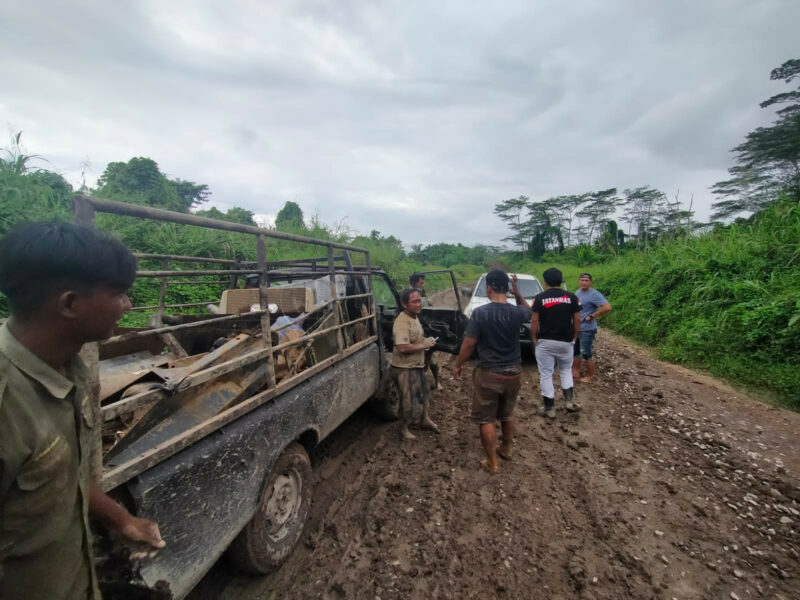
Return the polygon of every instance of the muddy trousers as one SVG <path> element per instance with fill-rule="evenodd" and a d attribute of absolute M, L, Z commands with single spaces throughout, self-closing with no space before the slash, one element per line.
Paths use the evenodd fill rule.
<path fill-rule="evenodd" d="M 556 395 L 553 383 L 553 375 L 555 368 L 558 368 L 560 376 L 562 389 L 571 389 L 574 385 L 572 371 L 573 354 L 574 350 L 572 342 L 567 342 L 544 339 L 539 339 L 535 349 L 535 354 L 540 377 L 540 385 L 542 397 L 553 399 Z"/>

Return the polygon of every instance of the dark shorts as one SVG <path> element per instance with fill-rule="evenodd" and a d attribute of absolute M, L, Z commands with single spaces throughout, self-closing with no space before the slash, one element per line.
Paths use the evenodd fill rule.
<path fill-rule="evenodd" d="M 476 367 L 473 371 L 473 381 L 474 391 L 471 417 L 476 423 L 483 424 L 493 423 L 498 420 L 502 422 L 511 420 L 516 403 L 521 381 L 521 372 L 514 375 L 502 375 L 481 369 Z"/>
<path fill-rule="evenodd" d="M 593 345 L 597 331 L 596 329 L 589 331 L 581 331 L 575 344 L 574 345 L 574 356 L 580 356 L 586 360 L 591 360 L 593 357 Z"/>
<path fill-rule="evenodd" d="M 430 401 L 430 394 L 424 368 L 402 368 L 391 366 L 391 372 L 392 378 L 399 392 L 399 415 L 405 422 L 421 418 L 423 406 Z"/>

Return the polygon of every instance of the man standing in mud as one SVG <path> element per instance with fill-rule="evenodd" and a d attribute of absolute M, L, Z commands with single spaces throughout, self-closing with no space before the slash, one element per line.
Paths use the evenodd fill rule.
<path fill-rule="evenodd" d="M 534 297 L 532 311 L 531 335 L 540 377 L 540 385 L 542 397 L 541 414 L 549 418 L 555 418 L 555 391 L 553 383 L 553 371 L 558 367 L 566 409 L 571 412 L 579 410 L 580 406 L 574 402 L 574 385 L 572 375 L 572 366 L 573 346 L 580 330 L 580 303 L 576 295 L 561 289 L 563 278 L 562 271 L 551 267 L 542 273 L 546 289 Z"/>
<path fill-rule="evenodd" d="M 491 302 L 474 310 L 467 325 L 460 352 L 453 365 L 453 375 L 460 379 L 462 366 L 477 348 L 478 362 L 473 372 L 472 420 L 478 424 L 481 441 L 487 457 L 481 464 L 491 473 L 498 470 L 498 456 L 507 460 L 511 459 L 515 425 L 513 414 L 519 390 L 522 370 L 519 337 L 519 332 L 524 323 L 530 320 L 531 313 L 517 287 L 516 276 L 512 280 L 512 290 L 518 305 L 508 304 L 506 295 L 509 289 L 509 277 L 504 271 L 496 269 L 489 272 L 485 278 L 488 296 Z M 502 443 L 497 447 L 495 423 L 500 420 L 502 432 Z"/>
<path fill-rule="evenodd" d="M 581 303 L 581 324 L 579 336 L 575 345 L 572 371 L 573 378 L 583 383 L 592 383 L 596 368 L 596 361 L 593 355 L 593 345 L 598 328 L 597 319 L 611 311 L 612 307 L 603 295 L 592 287 L 592 274 L 583 272 L 579 277 L 579 288 L 575 293 Z M 586 364 L 586 375 L 581 377 L 582 362 Z"/>
<path fill-rule="evenodd" d="M 392 378 L 399 392 L 400 398 L 399 414 L 401 438 L 405 440 L 416 439 L 409 429 L 409 424 L 419 416 L 421 428 L 439 432 L 438 427 L 429 417 L 430 394 L 425 373 L 425 353 L 437 344 L 433 337 L 425 337 L 423 329 L 418 317 L 422 310 L 422 298 L 419 292 L 411 287 L 401 291 L 401 302 L 404 308 L 393 323 L 393 350 L 390 361 Z"/>
<path fill-rule="evenodd" d="M 108 338 L 119 319 L 131 306 L 126 293 L 136 275 L 135 259 L 123 244 L 94 230 L 67 223 L 33 223 L 14 228 L 0 240 L 0 289 L 7 298 L 11 316 L 0 328 L 0 550 L 0 598 L 23 600 L 95 600 L 100 597 L 92 557 L 92 542 L 88 518 L 92 516 L 133 544 L 137 554 L 165 546 L 155 522 L 135 517 L 111 499 L 91 480 L 90 461 L 93 445 L 92 428 L 99 426 L 88 388 L 86 367 L 77 355 L 84 343 Z"/>

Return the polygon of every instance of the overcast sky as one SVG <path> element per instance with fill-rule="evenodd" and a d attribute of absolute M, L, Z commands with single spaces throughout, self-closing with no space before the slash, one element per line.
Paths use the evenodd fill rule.
<path fill-rule="evenodd" d="M 84 170 L 91 186 L 109 163 L 143 155 L 154 159 L 168 176 L 207 184 L 218 209 L 240 206 L 262 215 L 274 215 L 288 199 L 299 203 L 305 214 L 365 234 L 374 229 L 410 243 L 496 243 L 509 232 L 491 211 L 498 201 L 523 194 L 535 199 L 602 189 L 650 185 L 687 202 L 693 193 L 697 219 L 708 219 L 712 184 L 726 177 L 732 158 L 730 151 L 750 130 L 773 119 L 757 103 L 788 86 L 769 80 L 769 71 L 789 58 L 800 58 L 800 0 L 493 2 L 342 1 L 318 2 L 261 1 L 15 2 L 0 2 L 0 122 L 10 133 L 21 130 L 26 151 L 43 156 L 77 188 Z"/>

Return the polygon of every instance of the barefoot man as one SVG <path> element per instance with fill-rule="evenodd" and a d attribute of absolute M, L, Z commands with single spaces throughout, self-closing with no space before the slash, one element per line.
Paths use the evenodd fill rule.
<path fill-rule="evenodd" d="M 92 428 L 99 427 L 95 407 L 90 400 L 86 367 L 77 355 L 84 343 L 108 338 L 120 318 L 132 306 L 125 292 L 135 280 L 136 264 L 132 253 L 118 241 L 93 230 L 67 223 L 33 223 L 15 228 L 0 239 L 0 290 L 5 294 L 12 315 L 0 329 L 0 534 L 0 598 L 33 599 L 96 600 L 100 598 L 93 562 L 89 516 L 132 543 L 139 555 L 165 546 L 155 522 L 134 516 L 104 493 L 91 477 Z"/>
<path fill-rule="evenodd" d="M 390 360 L 392 377 L 400 394 L 400 433 L 402 439 L 409 440 L 416 438 L 409 430 L 409 426 L 419 413 L 421 428 L 438 432 L 438 426 L 429 418 L 429 408 L 430 394 L 425 373 L 425 352 L 435 346 L 436 342 L 431 336 L 426 338 L 418 316 L 422 311 L 422 298 L 419 292 L 411 287 L 401 291 L 400 298 L 404 309 L 395 320 L 393 327 L 394 349 Z"/>
<path fill-rule="evenodd" d="M 581 304 L 581 325 L 578 339 L 575 344 L 572 370 L 574 379 L 584 383 L 591 383 L 595 374 L 596 364 L 593 354 L 593 345 L 598 328 L 597 319 L 611 311 L 612 307 L 603 295 L 592 287 L 592 277 L 590 273 L 582 273 L 579 277 L 579 288 L 575 293 Z M 582 363 L 586 364 L 586 375 L 581 378 L 581 371 Z"/>
<path fill-rule="evenodd" d="M 519 333 L 524 322 L 530 321 L 531 313 L 517 287 L 516 276 L 512 280 L 512 289 L 518 305 L 507 303 L 506 295 L 509 289 L 509 277 L 504 271 L 495 269 L 489 272 L 485 278 L 487 294 L 491 302 L 474 310 L 467 325 L 460 352 L 453 365 L 453 375 L 460 379 L 462 365 L 468 360 L 477 347 L 478 362 L 473 372 L 473 385 L 472 418 L 479 426 L 481 441 L 487 457 L 481 464 L 492 473 L 498 469 L 498 456 L 507 460 L 511 459 L 514 430 L 513 412 L 520 386 L 521 374 L 521 361 Z M 497 448 L 495 424 L 498 419 L 501 423 L 502 443 Z"/>

